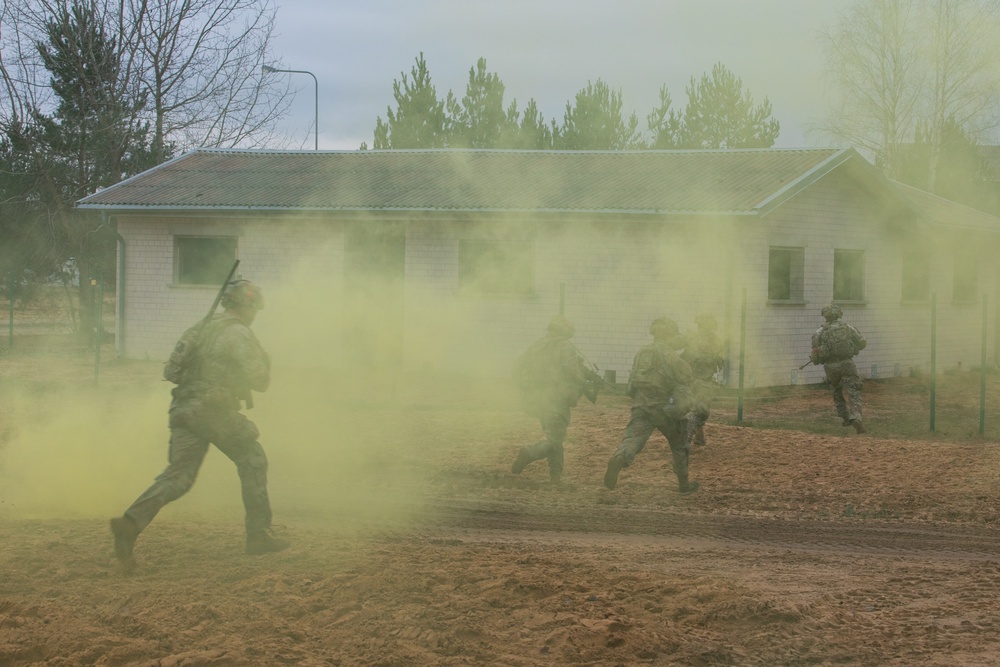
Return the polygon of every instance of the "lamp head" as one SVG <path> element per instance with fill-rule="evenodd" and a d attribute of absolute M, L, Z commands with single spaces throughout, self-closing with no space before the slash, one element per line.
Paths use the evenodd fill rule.
<path fill-rule="evenodd" d="M 261 71 L 266 74 L 276 73 L 278 70 L 268 65 L 265 64 L 261 66 Z"/>

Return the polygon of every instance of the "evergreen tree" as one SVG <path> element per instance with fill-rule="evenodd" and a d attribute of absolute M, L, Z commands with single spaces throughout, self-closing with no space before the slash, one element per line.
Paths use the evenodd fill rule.
<path fill-rule="evenodd" d="M 652 137 L 651 148 L 658 149 L 673 149 L 679 147 L 682 122 L 680 114 L 671 109 L 672 99 L 666 87 L 662 86 L 659 93 L 660 99 L 659 106 L 652 111 L 647 117 L 647 125 Z"/>
<path fill-rule="evenodd" d="M 750 92 L 744 90 L 742 81 L 718 62 L 713 68 L 711 75 L 704 74 L 699 82 L 692 78 L 687 88 L 688 102 L 682 116 L 677 138 L 678 147 L 711 149 L 728 148 L 767 148 L 772 146 L 777 138 L 780 130 L 780 123 L 771 117 L 771 106 L 766 97 L 760 105 L 754 106 Z M 670 123 L 667 123 L 667 132 L 654 138 L 654 145 L 665 143 L 669 139 Z"/>
<path fill-rule="evenodd" d="M 554 121 L 547 124 L 537 106 L 536 101 L 532 98 L 528 103 L 523 113 L 518 114 L 515 101 L 507 112 L 512 125 L 516 125 L 516 129 L 511 130 L 512 134 L 501 147 L 530 150 L 544 150 L 553 148 L 554 135 L 557 131 Z M 516 122 L 520 115 L 520 123 Z"/>
<path fill-rule="evenodd" d="M 138 119 L 144 103 L 128 94 L 121 70 L 121 56 L 94 3 L 77 2 L 59 6 L 46 24 L 46 41 L 35 44 L 44 66 L 50 74 L 50 85 L 58 103 L 50 116 L 35 109 L 30 127 L 8 128 L 8 158 L 28 168 L 18 185 L 37 195 L 32 204 L 33 232 L 24 240 L 37 243 L 40 237 L 49 247 L 44 253 L 52 263 L 51 271 L 58 272 L 71 261 L 78 271 L 80 298 L 80 330 L 89 333 L 96 331 L 90 310 L 90 278 L 101 274 L 114 276 L 114 232 L 97 217 L 74 210 L 75 201 L 154 165 L 148 138 L 149 126 Z"/>
<path fill-rule="evenodd" d="M 940 133 L 940 146 L 936 148 L 938 141 L 927 121 L 919 123 L 915 133 L 915 142 L 901 148 L 899 153 L 898 176 L 899 181 L 919 189 L 928 190 L 933 166 L 937 160 L 937 174 L 932 192 L 944 198 L 1000 216 L 1000 197 L 991 184 L 979 147 L 954 117 L 948 117 Z"/>
<path fill-rule="evenodd" d="M 575 104 L 567 103 L 562 127 L 555 133 L 554 144 L 556 148 L 574 150 L 619 150 L 639 147 L 641 143 L 638 131 L 638 118 L 634 113 L 626 120 L 622 115 L 622 99 L 620 91 L 612 91 L 606 83 L 599 79 L 576 93 Z"/>
<path fill-rule="evenodd" d="M 505 87 L 498 75 L 487 71 L 485 58 L 480 58 L 474 68 L 470 69 L 466 93 L 460 104 L 449 91 L 447 102 L 450 130 L 447 142 L 449 146 L 468 148 L 499 148 L 517 127 L 516 110 L 516 103 L 505 111 L 504 106 L 504 98 Z"/>
<path fill-rule="evenodd" d="M 374 139 L 374 149 L 436 148 L 445 147 L 449 128 L 444 102 L 438 98 L 422 51 L 411 69 L 412 81 L 405 73 L 401 73 L 401 80 L 393 82 L 393 93 L 397 108 L 395 112 L 387 107 L 387 121 L 377 118 Z"/>

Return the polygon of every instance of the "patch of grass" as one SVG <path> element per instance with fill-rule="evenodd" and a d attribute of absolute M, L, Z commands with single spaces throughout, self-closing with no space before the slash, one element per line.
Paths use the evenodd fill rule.
<path fill-rule="evenodd" d="M 985 427 L 983 435 L 979 433 L 980 405 L 980 373 L 976 370 L 939 374 L 935 387 L 935 431 L 930 431 L 931 409 L 930 401 L 931 387 L 929 375 L 865 381 L 862 391 L 865 425 L 869 432 L 880 437 L 908 439 L 930 439 L 960 442 L 1000 442 L 1000 380 L 995 372 L 987 372 L 985 392 Z M 738 391 L 729 389 L 723 390 L 713 405 L 713 420 L 721 423 L 751 427 L 796 430 L 820 434 L 854 434 L 853 428 L 843 427 L 836 413 L 830 388 L 825 383 L 747 390 L 743 395 L 743 422 L 737 422 Z"/>

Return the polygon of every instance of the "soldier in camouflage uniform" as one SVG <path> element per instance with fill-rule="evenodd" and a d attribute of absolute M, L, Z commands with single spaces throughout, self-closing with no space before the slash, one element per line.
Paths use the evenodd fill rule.
<path fill-rule="evenodd" d="M 546 439 L 521 448 L 511 470 L 512 474 L 520 474 L 528 464 L 537 460 L 547 459 L 551 481 L 559 484 L 564 468 L 564 443 L 572 409 L 583 394 L 593 403 L 596 399 L 599 380 L 595 368 L 585 359 L 570 341 L 575 332 L 574 324 L 558 314 L 549 323 L 546 336 L 534 343 L 515 363 L 514 379 L 521 393 L 524 406 L 529 415 L 539 418 Z"/>
<path fill-rule="evenodd" d="M 844 426 L 853 426 L 857 433 L 865 433 L 862 417 L 862 400 L 861 396 L 862 382 L 853 359 L 866 345 L 866 340 L 854 327 L 842 321 L 842 309 L 836 303 L 822 307 L 821 313 L 826 321 L 812 336 L 810 360 L 815 364 L 822 364 L 828 381 L 832 389 L 835 406 Z"/>
<path fill-rule="evenodd" d="M 688 439 L 696 445 L 705 445 L 704 426 L 710 415 L 711 401 L 718 386 L 715 380 L 715 374 L 723 367 L 723 343 L 716 332 L 718 327 L 716 320 L 711 314 L 702 314 L 695 318 L 697 330 L 682 337 L 676 346 L 683 349 L 681 356 L 690 365 L 694 375 L 694 381 L 692 385 L 693 401 L 692 410 L 688 417 Z"/>
<path fill-rule="evenodd" d="M 631 415 L 620 445 L 609 461 L 604 478 L 604 485 L 611 490 L 616 487 L 620 470 L 631 465 L 635 457 L 644 447 L 654 430 L 658 430 L 666 437 L 672 453 L 674 472 L 677 478 L 679 491 L 684 495 L 699 489 L 698 481 L 689 481 L 688 466 L 690 449 L 687 437 L 687 414 L 691 408 L 690 386 L 693 380 L 692 368 L 676 353 L 677 324 L 668 318 L 657 318 L 649 329 L 655 341 L 640 350 L 635 356 L 626 392 L 632 399 Z"/>
<path fill-rule="evenodd" d="M 267 489 L 267 458 L 258 440 L 258 429 L 240 410 L 240 399 L 249 399 L 251 391 L 266 392 L 270 381 L 270 359 L 249 327 L 263 305 L 263 297 L 258 287 L 246 280 L 237 280 L 227 284 L 221 301 L 224 311 L 206 322 L 198 337 L 198 352 L 179 384 L 172 391 L 173 398 L 169 410 L 170 435 L 168 465 L 152 485 L 121 516 L 111 520 L 117 557 L 127 571 L 134 566 L 132 552 L 137 537 L 164 506 L 184 495 L 193 485 L 211 442 L 237 465 L 246 513 L 246 554 L 255 555 L 278 551 L 290 547 L 290 541 L 274 536 L 271 531 L 272 514 Z"/>

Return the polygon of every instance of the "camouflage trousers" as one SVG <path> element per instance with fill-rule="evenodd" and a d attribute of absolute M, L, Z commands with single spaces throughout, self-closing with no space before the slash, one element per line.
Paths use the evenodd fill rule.
<path fill-rule="evenodd" d="M 565 406 L 556 406 L 544 411 L 539 419 L 546 439 L 525 447 L 530 462 L 543 459 L 548 459 L 550 477 L 555 480 L 561 478 L 564 467 L 564 443 L 570 418 L 570 408 Z"/>
<path fill-rule="evenodd" d="M 711 404 L 718 386 L 712 379 L 696 379 L 692 385 L 692 389 L 693 399 L 691 411 L 688 416 L 689 430 L 689 437 L 698 429 L 702 428 L 707 422 L 710 416 Z"/>
<path fill-rule="evenodd" d="M 625 430 L 622 441 L 613 455 L 621 457 L 626 467 L 631 465 L 638 453 L 642 451 L 655 429 L 660 431 L 667 439 L 672 455 L 674 473 L 682 485 L 688 481 L 688 465 L 690 450 L 687 435 L 687 419 L 668 418 L 664 413 L 661 406 L 634 406 L 631 410 L 630 420 Z"/>
<path fill-rule="evenodd" d="M 125 515 L 132 520 L 141 532 L 164 506 L 186 494 L 192 487 L 210 444 L 214 445 L 235 463 L 241 483 L 242 497 L 246 512 L 245 523 L 247 536 L 262 532 L 271 527 L 272 516 L 267 487 L 268 462 L 263 448 L 257 441 L 258 431 L 254 423 L 236 410 L 209 409 L 199 400 L 181 401 L 174 400 L 169 413 L 170 437 L 168 465 L 149 488 L 126 510 Z"/>
<path fill-rule="evenodd" d="M 832 389 L 835 406 L 838 414 L 845 423 L 855 420 L 862 421 L 862 400 L 861 395 L 862 381 L 857 372 L 856 364 L 850 359 L 824 364 L 826 377 Z"/>

